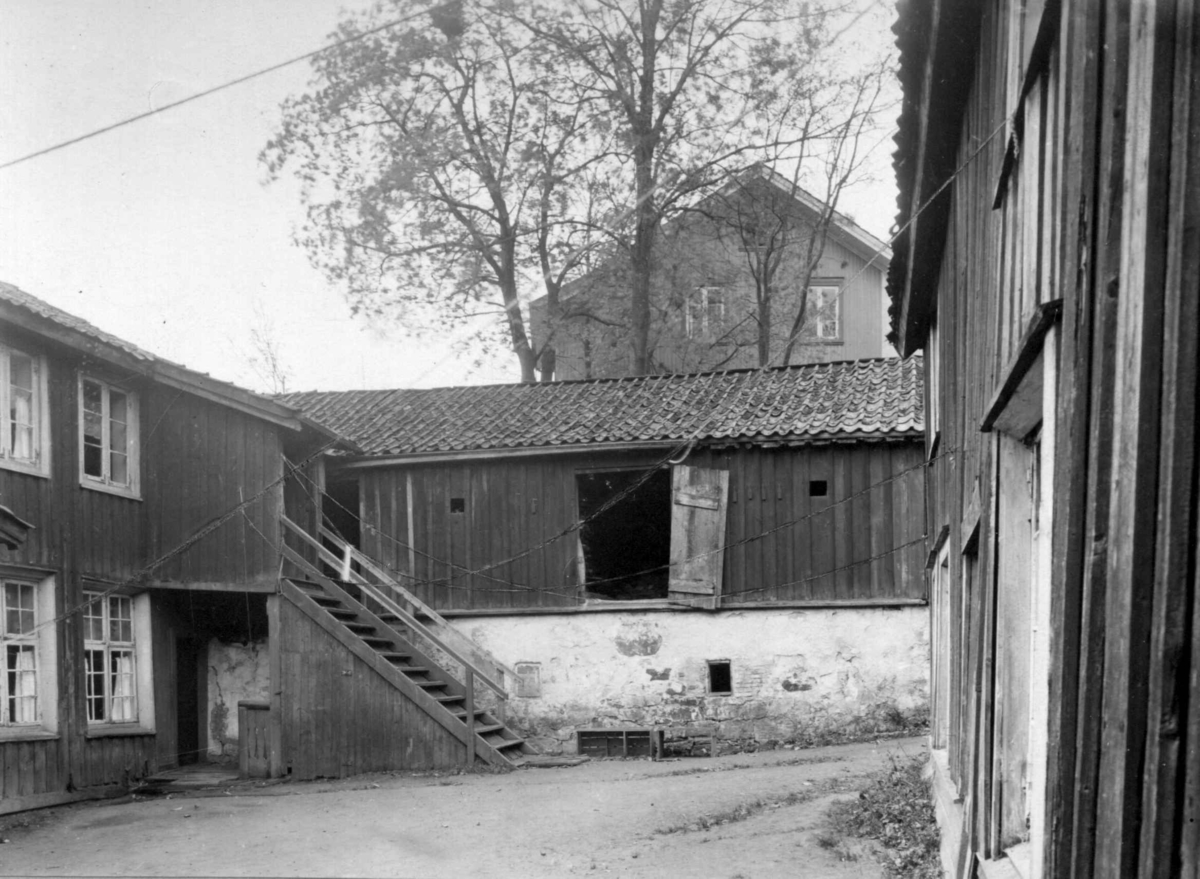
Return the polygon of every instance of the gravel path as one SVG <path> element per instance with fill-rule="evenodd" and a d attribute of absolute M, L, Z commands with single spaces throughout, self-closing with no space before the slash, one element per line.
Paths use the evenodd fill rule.
<path fill-rule="evenodd" d="M 0 876 L 257 876 L 558 877 L 575 875 L 637 877 L 812 877 L 879 877 L 879 868 L 859 842 L 833 840 L 826 831 L 824 813 L 834 799 L 853 795 L 871 772 L 887 764 L 892 753 L 920 753 L 925 739 L 905 739 L 878 743 L 671 761 L 598 761 L 571 768 L 527 769 L 507 774 L 364 776 L 333 783 L 283 784 L 204 796 L 179 795 L 85 804 L 0 819 Z"/>

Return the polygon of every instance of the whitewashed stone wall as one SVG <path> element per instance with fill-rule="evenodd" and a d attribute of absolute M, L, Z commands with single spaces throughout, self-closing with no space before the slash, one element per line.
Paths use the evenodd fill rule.
<path fill-rule="evenodd" d="M 266 640 L 246 644 L 226 643 L 214 639 L 209 642 L 207 654 L 208 672 L 208 756 L 210 760 L 224 762 L 236 759 L 238 752 L 238 702 L 244 700 L 266 701 L 269 697 L 269 655 Z"/>
<path fill-rule="evenodd" d="M 901 608 L 781 609 L 718 612 L 625 612 L 460 618 L 454 624 L 523 675 L 507 705 L 507 719 L 543 753 L 573 753 L 577 729 L 663 727 L 675 735 L 716 734 L 720 740 L 747 743 L 806 743 L 834 741 L 923 726 L 928 721 L 928 610 L 922 606 Z M 729 660 L 732 674 L 732 694 L 719 696 L 708 692 L 709 660 Z"/>

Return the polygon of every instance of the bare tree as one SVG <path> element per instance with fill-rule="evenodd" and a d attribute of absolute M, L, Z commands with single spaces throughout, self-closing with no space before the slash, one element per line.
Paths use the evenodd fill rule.
<path fill-rule="evenodd" d="M 317 77 L 310 92 L 285 102 L 283 127 L 261 154 L 273 178 L 290 168 L 301 182 L 308 220 L 299 238 L 313 262 L 334 282 L 344 286 L 354 311 L 398 317 L 408 328 L 455 326 L 479 317 L 501 318 L 524 381 L 532 381 L 537 357 L 526 332 L 520 287 L 541 275 L 552 295 L 587 249 L 571 239 L 588 234 L 588 226 L 565 223 L 577 202 L 565 186 L 604 155 L 604 133 L 596 127 L 595 100 L 577 81 L 565 82 L 536 39 L 484 5 L 472 5 L 464 16 L 461 4 L 393 0 L 339 25 L 340 47 L 314 58 Z M 382 21 L 402 14 L 408 23 L 380 30 Z M 486 345 L 492 324 L 484 323 L 478 341 Z M 412 14 L 424 7 L 429 19 Z"/>
<path fill-rule="evenodd" d="M 820 48 L 830 13 L 816 4 L 784 0 L 575 0 L 538 6 L 530 15 L 517 8 L 514 14 L 531 33 L 559 49 L 564 71 L 570 71 L 581 89 L 606 102 L 623 151 L 610 165 L 612 178 L 625 180 L 630 216 L 625 244 L 631 267 L 628 316 L 634 371 L 641 374 L 651 369 L 651 285 L 656 241 L 663 223 L 697 194 L 717 188 L 732 171 L 765 156 L 778 156 L 798 139 L 827 137 L 826 119 L 809 116 L 797 127 L 797 114 L 804 114 L 803 87 L 813 76 L 813 56 Z"/>

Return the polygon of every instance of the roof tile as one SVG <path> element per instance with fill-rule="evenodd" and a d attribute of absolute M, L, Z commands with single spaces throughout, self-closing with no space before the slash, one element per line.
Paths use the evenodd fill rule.
<path fill-rule="evenodd" d="M 881 359 L 771 369 L 546 383 L 391 390 L 290 393 L 279 398 L 328 428 L 357 442 L 368 456 L 551 447 L 610 442 L 709 440 L 739 442 L 771 437 L 797 442 L 869 435 L 920 434 L 923 430 L 921 358 Z"/>

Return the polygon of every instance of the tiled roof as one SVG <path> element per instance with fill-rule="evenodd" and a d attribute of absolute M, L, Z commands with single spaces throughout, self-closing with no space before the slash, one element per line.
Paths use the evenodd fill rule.
<path fill-rule="evenodd" d="M 571 446 L 579 444 L 698 440 L 788 442 L 903 434 L 918 436 L 923 430 L 921 359 L 906 360 L 882 359 L 772 369 L 545 383 L 394 390 L 290 393 L 280 397 L 282 402 L 299 408 L 315 421 L 356 442 L 368 456 Z"/>
<path fill-rule="evenodd" d="M 125 358 L 134 358 L 133 369 L 179 388 L 202 391 L 215 395 L 214 399 L 293 428 L 298 426 L 298 412 L 271 398 L 193 370 L 153 354 L 133 344 L 100 329 L 84 319 L 57 308 L 9 283 L 0 281 L 0 305 L 12 305 L 35 316 L 33 322 L 33 332 L 46 332 L 45 322 L 82 335 L 104 346 L 125 365 L 130 365 Z M 315 426 L 319 432 L 326 433 L 324 426 Z M 9 311 L 14 320 L 18 314 Z"/>

